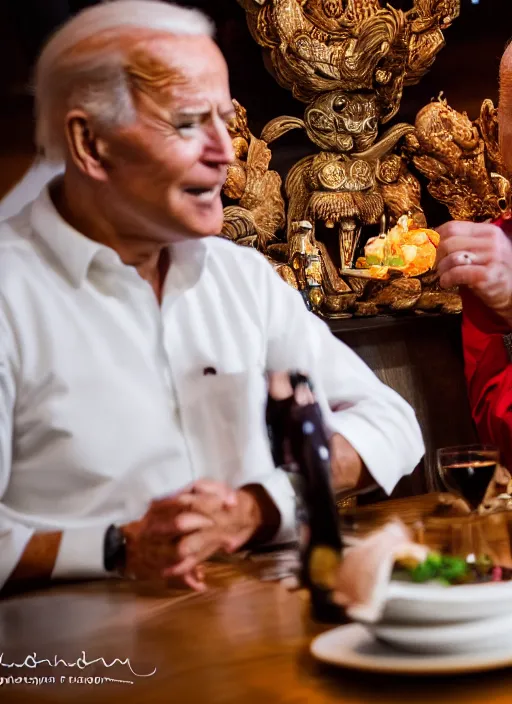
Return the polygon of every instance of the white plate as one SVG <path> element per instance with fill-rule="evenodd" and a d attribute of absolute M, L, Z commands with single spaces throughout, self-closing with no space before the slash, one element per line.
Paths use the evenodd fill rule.
<path fill-rule="evenodd" d="M 376 640 L 367 628 L 359 624 L 351 624 L 333 629 L 318 636 L 313 640 L 310 649 L 313 656 L 320 661 L 345 668 L 382 673 L 411 675 L 424 674 L 452 674 L 474 672 L 496 669 L 512 665 L 512 648 L 510 644 L 498 650 L 491 650 L 466 654 L 450 655 L 420 655 L 402 652 Z"/>
<path fill-rule="evenodd" d="M 512 612 L 512 581 L 491 583 L 451 586 L 416 584 L 401 582 L 391 582 L 388 589 L 384 613 L 381 621 L 385 623 L 444 623 L 482 619 Z"/>
<path fill-rule="evenodd" d="M 488 619 L 451 624 L 433 624 L 426 626 L 409 625 L 379 624 L 368 629 L 378 638 L 402 650 L 418 653 L 445 654 L 467 653 L 489 649 L 512 647 L 512 613 Z"/>

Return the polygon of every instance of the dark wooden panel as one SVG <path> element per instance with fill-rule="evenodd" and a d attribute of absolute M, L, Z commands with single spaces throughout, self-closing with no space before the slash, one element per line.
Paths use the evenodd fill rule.
<path fill-rule="evenodd" d="M 424 462 L 411 477 L 403 479 L 393 496 L 400 496 L 420 493 L 433 488 L 428 478 L 434 476 L 435 450 L 440 447 L 474 442 L 476 438 L 470 414 L 463 368 L 460 326 L 460 318 L 456 316 L 437 316 L 439 317 L 404 318 L 393 321 L 375 318 L 375 327 L 361 327 L 361 321 L 339 321 L 332 324 L 333 332 L 359 355 L 381 379 L 409 402 L 415 410 L 424 435 L 427 450 Z"/>

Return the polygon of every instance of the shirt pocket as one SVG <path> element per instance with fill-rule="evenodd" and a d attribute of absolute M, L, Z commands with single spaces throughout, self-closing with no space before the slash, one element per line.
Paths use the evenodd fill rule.
<path fill-rule="evenodd" d="M 180 385 L 179 402 L 182 425 L 193 468 L 195 478 L 206 477 L 226 482 L 235 487 L 254 481 L 274 468 L 271 454 L 265 420 L 267 385 L 263 370 L 257 367 L 237 373 L 186 376 Z"/>

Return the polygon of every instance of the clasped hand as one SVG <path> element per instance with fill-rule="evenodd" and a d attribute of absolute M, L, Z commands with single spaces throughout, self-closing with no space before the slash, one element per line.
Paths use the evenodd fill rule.
<path fill-rule="evenodd" d="M 249 541 L 256 533 L 261 525 L 262 517 L 258 500 L 258 490 L 250 487 L 234 490 L 224 484 L 210 480 L 199 480 L 175 495 L 152 501 L 145 515 L 140 520 L 121 526 L 126 539 L 126 559 L 125 576 L 137 579 L 152 579 L 162 577 L 174 582 L 185 584 L 195 590 L 202 591 L 206 588 L 201 563 L 218 551 L 233 552 Z"/>

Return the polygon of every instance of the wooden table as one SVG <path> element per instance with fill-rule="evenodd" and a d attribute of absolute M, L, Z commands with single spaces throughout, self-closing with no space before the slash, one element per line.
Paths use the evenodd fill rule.
<path fill-rule="evenodd" d="M 291 593 L 278 583 L 262 582 L 237 567 L 217 565 L 211 568 L 209 592 L 202 594 L 164 591 L 161 587 L 110 581 L 60 587 L 0 601 L 0 647 L 4 663 L 23 663 L 29 654 L 55 662 L 56 656 L 74 664 L 84 650 L 87 662 L 101 657 L 108 663 L 129 657 L 132 669 L 140 675 L 157 671 L 147 678 L 133 675 L 127 666 L 115 665 L 109 669 L 99 662 L 80 671 L 75 667 L 10 668 L 0 667 L 0 676 L 55 677 L 55 684 L 3 684 L 0 688 L 1 704 L 40 702 L 146 704 L 312 704 L 435 703 L 512 702 L 512 670 L 454 678 L 405 678 L 362 674 L 326 667 L 314 661 L 307 650 L 312 637 L 324 628 L 311 622 L 304 593 Z M 69 677 L 98 678 L 97 684 L 69 682 Z M 106 682 L 105 677 L 134 682 L 130 684 Z"/>

